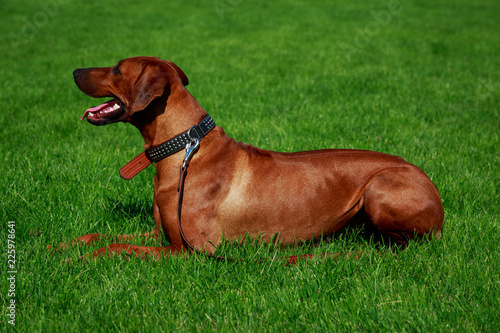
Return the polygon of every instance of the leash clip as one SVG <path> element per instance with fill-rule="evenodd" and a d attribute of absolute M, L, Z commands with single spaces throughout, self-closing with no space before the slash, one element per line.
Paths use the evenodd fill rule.
<path fill-rule="evenodd" d="M 194 153 L 199 147 L 199 140 L 196 138 L 191 138 L 191 140 L 186 146 L 186 154 L 183 163 L 182 167 L 183 169 L 186 168 Z"/>

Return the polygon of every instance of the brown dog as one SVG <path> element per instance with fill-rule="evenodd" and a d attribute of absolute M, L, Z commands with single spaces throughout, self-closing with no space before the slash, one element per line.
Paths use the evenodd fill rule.
<path fill-rule="evenodd" d="M 186 241 L 196 248 L 212 253 L 223 238 L 234 239 L 247 234 L 254 236 L 261 234 L 265 241 L 276 235 L 285 245 L 329 235 L 353 223 L 363 223 L 396 242 L 403 244 L 414 237 L 441 233 L 444 216 L 441 200 L 436 188 L 423 171 L 398 157 L 375 152 L 355 150 L 325 150 L 291 153 L 284 153 L 262 150 L 229 138 L 222 128 L 205 119 L 206 113 L 185 87 L 188 83 L 186 75 L 172 62 L 150 57 L 137 57 L 123 60 L 113 67 L 80 69 L 74 71 L 75 82 L 82 91 L 92 97 L 112 97 L 111 101 L 87 110 L 82 118 L 95 125 L 103 125 L 115 122 L 129 122 L 139 129 L 144 139 L 146 152 L 134 159 L 122 172 L 123 178 L 129 178 L 154 161 L 156 169 L 154 184 L 154 217 L 156 226 L 151 235 L 161 237 L 162 230 L 172 245 L 165 247 L 150 247 L 125 244 L 113 244 L 93 252 L 95 256 L 106 252 L 113 253 L 124 251 L 138 255 L 172 253 L 186 250 Z M 183 165 L 184 150 L 161 160 L 155 160 L 160 149 L 152 149 L 185 132 L 197 124 L 201 124 L 187 135 L 189 142 L 195 142 L 194 137 L 198 137 L 199 149 L 193 154 L 185 184 L 182 213 L 183 223 L 180 230 L 177 216 L 178 202 L 179 168 Z M 79 237 L 78 242 L 89 243 L 101 235 L 92 234 Z M 178 146 L 184 147 L 185 141 L 179 140 Z M 126 234 L 120 239 L 130 239 Z M 186 239 L 181 234 L 183 229 Z"/>

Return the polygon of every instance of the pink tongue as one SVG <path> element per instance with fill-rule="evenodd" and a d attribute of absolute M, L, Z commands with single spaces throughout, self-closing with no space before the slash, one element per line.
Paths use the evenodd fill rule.
<path fill-rule="evenodd" d="M 112 107 L 116 104 L 120 104 L 120 101 L 117 99 L 113 99 L 98 106 L 87 109 L 84 114 L 81 118 L 80 120 L 84 120 L 88 115 L 91 112 L 99 112 L 107 108 Z"/>

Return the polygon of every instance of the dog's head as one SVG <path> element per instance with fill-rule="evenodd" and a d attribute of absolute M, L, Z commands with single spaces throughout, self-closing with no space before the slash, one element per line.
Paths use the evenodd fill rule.
<path fill-rule="evenodd" d="M 78 69 L 73 72 L 75 82 L 84 93 L 94 98 L 109 97 L 113 99 L 98 106 L 87 109 L 81 119 L 87 119 L 92 125 L 104 125 L 116 122 L 130 122 L 132 114 L 145 110 L 153 100 L 166 94 L 177 85 L 184 86 L 188 84 L 188 79 L 181 69 L 171 62 L 152 57 L 135 57 L 122 60 L 116 65 L 109 67 Z"/>

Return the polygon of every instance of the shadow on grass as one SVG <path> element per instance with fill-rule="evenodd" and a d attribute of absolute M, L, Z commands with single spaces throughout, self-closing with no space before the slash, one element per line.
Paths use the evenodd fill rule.
<path fill-rule="evenodd" d="M 153 212 L 152 205 L 144 203 L 139 201 L 125 202 L 118 200 L 115 198 L 108 198 L 109 206 L 108 214 L 112 215 L 114 220 L 121 220 L 138 219 L 141 221 L 149 221 L 153 219 Z"/>

